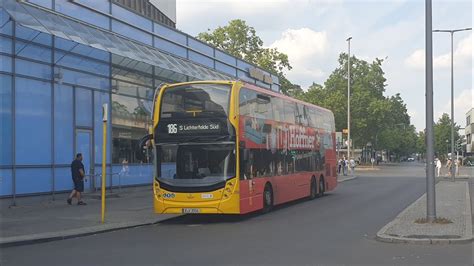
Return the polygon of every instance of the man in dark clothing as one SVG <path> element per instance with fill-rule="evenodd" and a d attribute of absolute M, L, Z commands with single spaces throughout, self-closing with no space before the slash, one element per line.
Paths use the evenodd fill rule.
<path fill-rule="evenodd" d="M 75 160 L 71 163 L 71 169 L 72 179 L 74 184 L 74 188 L 69 196 L 67 200 L 67 202 L 70 206 L 72 203 L 72 198 L 77 197 L 78 201 L 78 205 L 86 205 L 86 203 L 81 200 L 81 194 L 84 190 L 84 179 L 83 181 L 85 174 L 84 170 L 84 166 L 82 163 L 83 158 L 81 153 L 77 153 Z"/>

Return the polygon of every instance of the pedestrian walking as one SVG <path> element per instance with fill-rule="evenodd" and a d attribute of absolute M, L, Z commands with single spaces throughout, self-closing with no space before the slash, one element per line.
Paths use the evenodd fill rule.
<path fill-rule="evenodd" d="M 352 158 L 351 158 L 349 163 L 351 171 L 351 175 L 354 176 L 355 172 L 355 170 L 356 164 L 354 159 Z"/>
<path fill-rule="evenodd" d="M 337 171 L 339 175 L 341 172 L 342 164 L 342 160 L 341 157 L 338 161 L 338 171 Z"/>
<path fill-rule="evenodd" d="M 451 171 L 453 166 L 452 164 L 452 160 L 450 159 L 448 159 L 446 164 L 447 172 L 448 170 L 447 176 L 451 177 L 452 173 L 452 171 Z"/>
<path fill-rule="evenodd" d="M 83 158 L 81 153 L 77 153 L 75 160 L 71 163 L 71 171 L 74 188 L 69 196 L 67 200 L 67 202 L 70 206 L 72 204 L 72 200 L 75 196 L 76 197 L 78 201 L 77 205 L 87 205 L 86 203 L 82 201 L 81 196 L 81 194 L 84 190 L 84 176 L 85 178 L 84 166 L 82 163 Z"/>
<path fill-rule="evenodd" d="M 441 170 L 442 166 L 440 159 L 439 161 L 439 158 L 436 158 L 436 164 L 437 176 L 438 178 L 441 174 Z"/>
<path fill-rule="evenodd" d="M 373 168 L 375 161 L 375 160 L 372 156 L 371 160 L 372 168 Z"/>

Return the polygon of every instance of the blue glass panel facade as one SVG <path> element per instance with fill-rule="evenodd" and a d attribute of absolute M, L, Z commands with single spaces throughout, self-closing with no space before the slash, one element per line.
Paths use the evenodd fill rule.
<path fill-rule="evenodd" d="M 216 62 L 216 70 L 226 73 L 230 75 L 235 76 L 236 74 L 236 68 L 219 62 Z"/>
<path fill-rule="evenodd" d="M 202 64 L 211 68 L 214 68 L 214 60 L 210 58 L 200 54 L 193 51 L 189 51 L 188 54 L 188 58 L 193 61 L 198 63 Z"/>
<path fill-rule="evenodd" d="M 116 20 L 112 20 L 112 30 L 117 33 L 127 37 L 141 42 L 150 45 L 152 45 L 152 35 L 140 30 Z"/>
<path fill-rule="evenodd" d="M 75 0 L 75 2 L 85 5 L 94 9 L 105 13 L 109 13 L 110 11 L 110 1 L 106 0 Z"/>
<path fill-rule="evenodd" d="M 187 54 L 187 49 L 183 47 L 170 42 L 160 38 L 154 37 L 155 41 L 154 42 L 154 46 L 159 49 L 163 50 L 176 55 L 186 58 Z"/>
<path fill-rule="evenodd" d="M 55 63 L 58 65 L 76 69 L 101 75 L 106 76 L 110 76 L 110 69 L 109 64 L 98 61 L 81 56 L 76 55 L 60 51 L 55 52 Z"/>
<path fill-rule="evenodd" d="M 28 2 L 30 2 L 47 8 L 51 9 L 52 7 L 52 0 L 28 0 Z"/>
<path fill-rule="evenodd" d="M 73 113 L 73 88 L 70 86 L 56 84 L 54 88 L 54 160 L 55 164 L 69 164 L 73 157 L 73 130 L 74 124 Z"/>
<path fill-rule="evenodd" d="M 212 57 L 213 55 L 213 48 L 199 41 L 192 38 L 188 38 L 188 46 L 200 52 Z"/>
<path fill-rule="evenodd" d="M 52 121 L 51 108 L 51 83 L 22 78 L 15 78 L 15 152 L 16 163 L 20 165 L 30 165 L 51 164 L 51 125 Z"/>
<path fill-rule="evenodd" d="M 125 9 L 117 5 L 113 4 L 112 5 L 112 13 L 113 17 L 120 19 L 132 25 L 137 27 L 151 32 L 152 30 L 152 21 L 135 13 Z"/>
<path fill-rule="evenodd" d="M 12 72 L 12 58 L 10 56 L 0 55 L 0 71 L 7 72 Z"/>
<path fill-rule="evenodd" d="M 110 87 L 109 82 L 110 82 L 108 78 L 101 77 L 81 72 L 71 70 L 61 69 L 61 73 L 63 73 L 63 81 L 64 83 L 68 83 L 74 85 L 78 85 L 93 88 L 104 90 L 109 90 Z"/>
<path fill-rule="evenodd" d="M 36 60 L 48 63 L 51 63 L 51 59 L 52 53 L 50 48 L 48 48 L 33 44 L 20 41 L 16 41 L 15 46 L 15 52 L 17 56 Z"/>
<path fill-rule="evenodd" d="M 28 41 L 49 46 L 51 46 L 52 42 L 52 38 L 51 35 L 33 30 L 29 28 L 27 28 L 17 24 L 15 30 L 15 36 L 18 38 Z"/>
<path fill-rule="evenodd" d="M 0 37 L 0 52 L 5 53 L 11 54 L 12 52 L 12 40 L 9 38 L 4 37 Z"/>
<path fill-rule="evenodd" d="M 166 38 L 172 41 L 176 42 L 180 44 L 185 45 L 187 44 L 187 37 L 185 34 L 178 32 L 163 25 L 156 23 L 154 23 L 154 32 L 161 36 L 166 36 Z"/>
<path fill-rule="evenodd" d="M 79 88 L 75 88 L 75 114 L 76 126 L 88 127 L 92 127 L 92 111 L 93 113 L 92 104 L 92 91 L 90 90 Z"/>
<path fill-rule="evenodd" d="M 55 7 L 56 11 L 78 19 L 105 29 L 109 29 L 109 18 L 106 16 L 79 6 L 67 0 L 55 0 Z"/>
<path fill-rule="evenodd" d="M 16 193 L 21 194 L 25 194 L 51 191 L 52 187 L 52 173 L 51 168 L 30 168 L 26 169 L 16 169 Z"/>
<path fill-rule="evenodd" d="M 10 195 L 13 193 L 12 190 L 12 185 L 13 181 L 12 176 L 12 170 L 10 169 L 0 169 L 0 196 L 5 196 Z"/>
<path fill-rule="evenodd" d="M 15 62 L 15 69 L 17 74 L 18 74 L 39 78 L 44 79 L 51 80 L 52 75 L 51 71 L 51 66 L 46 64 L 37 63 L 20 59 L 16 59 Z"/>
<path fill-rule="evenodd" d="M 216 59 L 218 59 L 230 65 L 236 66 L 236 58 L 233 57 L 223 52 L 216 49 L 215 52 Z"/>
<path fill-rule="evenodd" d="M 13 30 L 13 23 L 11 21 L 7 21 L 0 24 L 0 34 L 10 35 L 11 37 Z M 0 14 L 2 14 L 1 12 Z"/>
<path fill-rule="evenodd" d="M 71 171 L 69 167 L 61 167 L 59 168 L 55 168 L 54 171 L 54 175 L 55 179 L 54 186 L 55 191 L 68 191 L 72 190 L 73 186 L 71 174 Z M 71 159 L 69 163 L 71 163 L 72 159 Z"/>
<path fill-rule="evenodd" d="M 13 161 L 12 159 L 13 149 L 12 142 L 13 124 L 12 109 L 13 105 L 12 103 L 13 99 L 12 90 L 12 80 L 11 76 L 7 75 L 0 75 L 0 165 L 12 165 Z"/>

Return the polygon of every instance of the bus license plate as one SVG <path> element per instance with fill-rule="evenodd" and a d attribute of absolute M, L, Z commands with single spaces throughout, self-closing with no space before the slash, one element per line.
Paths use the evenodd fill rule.
<path fill-rule="evenodd" d="M 189 214 L 191 214 L 200 213 L 200 209 L 196 208 L 183 208 L 182 211 L 182 213 Z"/>

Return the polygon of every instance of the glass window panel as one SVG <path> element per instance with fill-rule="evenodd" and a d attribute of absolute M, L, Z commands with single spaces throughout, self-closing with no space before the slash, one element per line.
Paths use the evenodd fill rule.
<path fill-rule="evenodd" d="M 96 12 L 92 11 L 80 6 L 73 3 L 67 0 L 55 0 L 55 5 L 56 11 L 70 16 L 86 22 L 103 28 L 108 29 L 109 27 L 109 18 Z"/>
<path fill-rule="evenodd" d="M 109 114 L 111 114 L 110 109 L 109 93 L 97 92 L 97 90 L 94 94 L 94 136 L 95 140 L 94 142 L 95 148 L 94 146 L 95 154 L 95 163 L 98 164 L 102 163 L 102 150 L 103 132 L 102 111 L 102 105 L 105 103 L 109 104 L 108 106 L 109 110 Z M 107 148 L 107 163 L 110 163 L 111 156 L 110 151 L 112 135 L 110 118 L 107 124 L 107 132 L 108 138 L 107 145 L 106 150 Z"/>
<path fill-rule="evenodd" d="M 52 187 L 52 173 L 51 168 L 30 168 L 26 169 L 16 169 L 16 194 L 27 194 L 32 193 L 47 192 L 51 191 Z"/>
<path fill-rule="evenodd" d="M 233 57 L 217 49 L 215 49 L 215 55 L 216 59 L 218 59 L 228 64 L 236 66 L 236 59 Z"/>
<path fill-rule="evenodd" d="M 49 65 L 38 63 L 33 62 L 20 59 L 16 59 L 15 62 L 16 66 L 15 67 L 16 73 L 19 74 L 45 79 L 51 80 L 51 66 Z"/>
<path fill-rule="evenodd" d="M 138 152 L 138 142 L 143 136 L 147 134 L 147 129 L 151 124 L 151 120 L 150 115 L 144 106 L 142 101 L 136 98 L 113 94 L 112 97 L 112 134 L 113 150 L 112 163 L 122 163 L 125 159 L 130 163 L 138 162 L 134 155 Z"/>
<path fill-rule="evenodd" d="M 152 38 L 151 34 L 149 34 L 125 24 L 120 22 L 116 20 L 112 20 L 112 30 L 117 33 L 137 41 L 150 45 L 152 45 Z"/>
<path fill-rule="evenodd" d="M 155 38 L 155 42 L 154 44 L 156 48 L 160 49 L 179 56 L 186 58 L 187 54 L 187 49 L 183 47 L 172 43 L 168 41 L 164 40 L 160 38 L 154 37 Z"/>
<path fill-rule="evenodd" d="M 57 51 L 55 54 L 55 64 L 85 71 L 100 75 L 109 76 L 110 72 L 109 64 L 103 63 L 84 57 L 65 53 L 66 52 Z"/>
<path fill-rule="evenodd" d="M 83 55 L 89 57 L 108 62 L 109 60 L 109 53 L 105 51 L 91 47 L 80 44 L 72 48 L 71 52 Z"/>
<path fill-rule="evenodd" d="M 8 196 L 13 194 L 12 191 L 12 185 L 13 181 L 12 176 L 12 170 L 10 169 L 0 169 L 0 177 L 2 181 L 2 185 L 0 187 L 0 196 Z"/>
<path fill-rule="evenodd" d="M 52 0 L 28 0 L 28 2 L 36 4 L 47 8 L 50 9 L 52 8 Z"/>
<path fill-rule="evenodd" d="M 80 88 L 76 88 L 75 95 L 75 108 L 76 122 L 76 126 L 81 126 L 92 127 L 92 91 L 90 90 Z"/>
<path fill-rule="evenodd" d="M 196 50 L 209 56 L 213 57 L 213 48 L 199 41 L 192 38 L 188 38 L 188 46 Z"/>
<path fill-rule="evenodd" d="M 20 41 L 16 41 L 15 46 L 15 51 L 17 56 L 25 57 L 29 59 L 33 59 L 49 63 L 51 62 L 51 49 L 32 44 L 33 43 L 27 43 Z"/>
<path fill-rule="evenodd" d="M 54 139 L 55 153 L 54 151 L 55 164 L 69 164 L 73 156 L 73 116 L 73 90 L 71 86 L 55 84 L 54 93 Z"/>
<path fill-rule="evenodd" d="M 73 187 L 73 186 L 70 167 L 62 167 L 60 168 L 54 168 L 54 172 L 55 182 L 54 187 L 55 185 L 55 191 L 70 191 Z M 68 163 L 68 164 L 71 163 L 72 159 L 68 158 L 70 159 Z"/>
<path fill-rule="evenodd" d="M 152 86 L 152 77 L 148 75 L 144 75 L 140 73 L 126 69 L 114 67 L 112 71 L 112 77 L 116 79 L 119 79 L 123 81 L 127 81 L 135 83 L 142 84 L 146 86 Z"/>
<path fill-rule="evenodd" d="M 110 5 L 110 1 L 106 0 L 76 0 L 74 1 L 90 7 L 97 10 L 105 13 L 109 13 Z"/>
<path fill-rule="evenodd" d="M 204 56 L 195 52 L 191 51 L 189 51 L 189 59 L 193 61 L 209 67 L 214 68 L 214 60 L 206 56 Z"/>
<path fill-rule="evenodd" d="M 15 135 L 16 163 L 20 165 L 28 165 L 51 164 L 51 111 L 51 83 L 23 78 L 16 78 L 15 81 Z"/>
<path fill-rule="evenodd" d="M 173 41 L 179 43 L 183 45 L 186 45 L 186 35 L 176 31 L 170 28 L 157 23 L 154 23 L 154 32 L 161 36 Z"/>
<path fill-rule="evenodd" d="M 240 70 L 237 71 L 237 76 L 238 78 L 248 82 L 250 83 L 254 83 L 255 81 L 251 78 L 248 76 L 248 73 Z"/>
<path fill-rule="evenodd" d="M 145 30 L 152 31 L 152 24 L 151 20 L 134 13 L 119 6 L 114 4 L 112 4 L 112 15 L 117 18 L 119 18 L 124 21 L 127 22 L 132 25 L 136 26 Z"/>
<path fill-rule="evenodd" d="M 12 103 L 13 99 L 12 94 L 12 80 L 11 76 L 7 75 L 0 75 L 0 148 L 0 165 L 11 165 L 12 163 L 12 123 Z"/>
<path fill-rule="evenodd" d="M 233 76 L 237 75 L 236 74 L 236 68 L 230 66 L 216 61 L 216 70 L 218 70 Z"/>
<path fill-rule="evenodd" d="M 21 26 L 22 25 L 17 24 L 16 26 L 15 33 L 16 37 L 27 41 L 31 41 L 37 43 L 49 46 L 51 46 L 52 42 L 52 38 L 50 34 L 45 33 Z"/>
<path fill-rule="evenodd" d="M 10 35 L 10 37 L 13 33 L 12 28 L 13 30 L 13 25 L 12 21 L 7 21 L 0 24 L 0 34 Z"/>
<path fill-rule="evenodd" d="M 12 53 L 12 40 L 9 38 L 4 37 L 0 37 L 0 52 L 10 54 Z"/>
<path fill-rule="evenodd" d="M 93 75 L 85 73 L 75 71 L 71 70 L 62 69 L 60 70 L 63 74 L 63 82 L 66 83 L 88 87 L 95 88 L 103 90 L 109 90 L 110 86 L 110 80 L 107 78 L 100 77 Z"/>
<path fill-rule="evenodd" d="M 76 46 L 80 44 L 63 38 L 55 37 L 55 48 L 61 49 L 66 51 L 70 51 L 72 49 Z"/>
<path fill-rule="evenodd" d="M 253 66 L 244 61 L 237 59 L 237 64 L 238 68 L 240 68 L 242 70 L 247 71 L 251 68 L 253 68 Z"/>
<path fill-rule="evenodd" d="M 8 72 L 12 72 L 12 58 L 9 56 L 0 55 L 0 71 Z"/>

